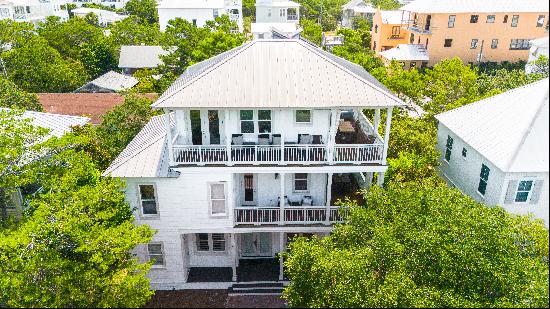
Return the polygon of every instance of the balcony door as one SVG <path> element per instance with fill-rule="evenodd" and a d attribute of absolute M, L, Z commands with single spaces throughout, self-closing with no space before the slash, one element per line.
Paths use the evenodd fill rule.
<path fill-rule="evenodd" d="M 246 233 L 241 235 L 241 253 L 242 257 L 268 257 L 272 256 L 271 249 L 272 246 L 271 241 L 271 233 Z"/>
<path fill-rule="evenodd" d="M 190 113 L 191 135 L 192 143 L 194 145 L 217 145 L 221 144 L 220 131 L 220 114 L 218 110 L 191 110 Z"/>
<path fill-rule="evenodd" d="M 208 110 L 208 121 L 209 135 L 208 133 L 209 140 L 209 144 L 214 145 L 218 145 L 221 143 L 220 136 L 220 124 L 219 111 L 217 110 Z"/>
<path fill-rule="evenodd" d="M 201 111 L 199 110 L 191 110 L 190 113 L 190 122 L 191 126 L 192 144 L 195 145 L 202 145 L 203 143 L 203 134 L 201 116 Z"/>
<path fill-rule="evenodd" d="M 249 206 L 256 205 L 256 193 L 257 181 L 257 177 L 254 177 L 254 174 L 244 174 L 243 176 L 242 189 L 242 194 L 243 198 L 242 200 L 242 204 L 245 205 Z"/>

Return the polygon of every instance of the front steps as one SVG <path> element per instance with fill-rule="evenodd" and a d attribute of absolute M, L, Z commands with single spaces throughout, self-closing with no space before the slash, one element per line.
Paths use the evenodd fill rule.
<path fill-rule="evenodd" d="M 236 283 L 231 286 L 228 290 L 228 295 L 232 296 L 233 295 L 281 295 L 285 285 L 283 282 L 276 282 L 260 281 L 255 282 Z"/>

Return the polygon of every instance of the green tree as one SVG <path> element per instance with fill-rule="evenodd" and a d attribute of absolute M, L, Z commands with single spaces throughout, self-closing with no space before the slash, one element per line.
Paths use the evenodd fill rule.
<path fill-rule="evenodd" d="M 161 43 L 162 37 L 158 23 L 148 24 L 150 23 L 142 23 L 140 17 L 132 15 L 120 21 L 115 23 L 110 26 L 111 33 L 109 37 L 115 46 L 128 45 L 158 45 Z"/>
<path fill-rule="evenodd" d="M 134 15 L 140 18 L 143 23 L 150 23 L 148 24 L 158 23 L 158 19 L 157 2 L 154 0 L 131 0 L 126 3 L 124 8 L 125 12 L 130 15 Z"/>
<path fill-rule="evenodd" d="M 373 7 L 378 8 L 378 7 L 382 10 L 396 10 L 400 8 L 402 6 L 400 2 L 396 0 L 371 0 L 369 1 L 368 1 Z"/>
<path fill-rule="evenodd" d="M 334 54 L 357 64 L 361 66 L 368 71 L 370 71 L 376 68 L 383 66 L 382 60 L 375 56 L 374 52 L 370 50 L 370 43 L 371 39 L 370 32 L 364 29 L 351 30 L 353 29 L 341 28 L 337 33 L 344 36 L 344 45 L 340 46 L 335 46 L 332 51 Z"/>
<path fill-rule="evenodd" d="M 301 21 L 300 19 L 300 24 L 303 29 L 303 30 L 300 35 L 305 39 L 310 41 L 320 46 L 322 42 L 322 26 L 314 21 L 306 19 L 302 19 Z"/>
<path fill-rule="evenodd" d="M 37 95 L 33 93 L 29 93 L 22 90 L 16 85 L 12 82 L 4 78 L 0 77 L 0 107 L 15 108 L 27 110 L 42 111 L 44 110 L 38 99 Z"/>
<path fill-rule="evenodd" d="M 384 85 L 394 92 L 403 100 L 409 99 L 417 104 L 421 103 L 424 96 L 424 92 L 427 86 L 425 82 L 425 78 L 423 74 L 416 69 L 405 70 L 397 61 L 392 61 L 387 68 L 380 67 L 383 72 L 382 74 L 375 74 Z"/>
<path fill-rule="evenodd" d="M 255 21 L 256 10 L 255 3 L 257 1 L 253 0 L 243 0 L 242 3 L 243 17 L 251 17 L 253 22 Z"/>
<path fill-rule="evenodd" d="M 4 19 L 0 21 L 0 56 L 5 51 L 11 48 L 16 48 L 23 44 L 37 35 L 33 25 L 27 22 L 17 22 L 10 19 Z"/>
<path fill-rule="evenodd" d="M 458 191 L 430 181 L 425 182 L 391 183 L 385 188 L 373 188 L 367 197 L 366 207 L 352 207 L 345 224 L 336 226 L 331 235 L 321 239 L 307 240 L 301 237 L 291 243 L 285 259 L 285 268 L 291 284 L 283 292 L 291 307 L 465 307 L 547 307 L 549 302 L 548 231 L 540 220 L 535 221 L 529 217 L 512 215 L 499 207 L 488 207 L 465 196 Z"/>
<path fill-rule="evenodd" d="M 541 78 L 547 78 L 549 75 L 549 58 L 543 55 L 540 55 L 538 59 L 535 60 L 530 63 L 533 67 L 533 73 L 539 75 L 536 77 Z"/>

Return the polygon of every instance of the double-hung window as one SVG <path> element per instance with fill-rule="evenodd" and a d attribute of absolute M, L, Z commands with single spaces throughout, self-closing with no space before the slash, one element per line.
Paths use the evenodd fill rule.
<path fill-rule="evenodd" d="M 296 110 L 295 113 L 295 122 L 298 123 L 311 123 L 311 110 Z"/>
<path fill-rule="evenodd" d="M 454 28 L 456 19 L 456 15 L 449 15 L 448 24 L 448 28 Z"/>
<path fill-rule="evenodd" d="M 295 174 L 294 175 L 294 188 L 293 188 L 295 192 L 304 192 L 308 191 L 308 174 L 306 173 L 297 173 Z"/>
<path fill-rule="evenodd" d="M 449 136 L 448 136 L 446 144 L 445 159 L 445 161 L 449 162 L 451 157 L 453 144 L 453 138 Z"/>
<path fill-rule="evenodd" d="M 163 266 L 164 264 L 164 259 L 163 244 L 161 243 L 150 243 L 147 245 L 148 257 L 150 261 L 153 261 L 153 266 Z"/>
<path fill-rule="evenodd" d="M 492 39 L 491 45 L 491 49 L 495 49 L 498 48 L 498 41 L 500 40 L 496 39 Z"/>
<path fill-rule="evenodd" d="M 470 48 L 472 49 L 476 49 L 478 44 L 478 39 L 473 39 L 471 40 L 471 44 Z"/>
<path fill-rule="evenodd" d="M 141 214 L 145 216 L 150 215 L 158 215 L 158 208 L 155 190 L 155 186 L 151 184 L 146 185 L 139 185 L 139 200 L 141 208 Z"/>
<path fill-rule="evenodd" d="M 528 39 L 512 39 L 510 45 L 510 50 L 528 50 L 530 47 L 530 40 Z"/>
<path fill-rule="evenodd" d="M 285 8 L 281 8 L 280 11 L 280 17 L 286 17 L 286 10 Z"/>
<path fill-rule="evenodd" d="M 483 164 L 482 165 L 480 173 L 480 178 L 478 187 L 478 191 L 481 195 L 485 195 L 488 182 L 488 180 L 490 172 L 490 168 Z"/>
<path fill-rule="evenodd" d="M 196 241 L 196 250 L 199 252 L 222 252 L 226 251 L 226 245 L 225 234 L 221 233 L 214 233 L 210 234 L 204 233 L 195 234 Z"/>
<path fill-rule="evenodd" d="M 272 127 L 272 114 L 271 110 L 258 110 L 257 113 L 253 110 L 240 110 L 240 121 L 241 133 L 256 133 L 256 121 L 257 123 L 257 129 L 259 133 L 271 133 Z"/>
<path fill-rule="evenodd" d="M 211 216 L 227 216 L 227 209 L 226 188 L 226 184 L 222 182 L 215 183 L 209 183 L 209 192 L 210 212 Z"/>
<path fill-rule="evenodd" d="M 213 17 L 215 18 L 219 17 L 219 9 L 213 9 Z"/>
<path fill-rule="evenodd" d="M 271 110 L 259 110 L 258 113 L 258 127 L 259 133 L 271 133 Z"/>
<path fill-rule="evenodd" d="M 527 202 L 529 199 L 530 194 L 532 191 L 533 186 L 533 182 L 534 181 L 530 180 L 519 181 L 518 187 L 516 193 L 515 202 L 521 203 L 523 202 Z"/>
<path fill-rule="evenodd" d="M 511 23 L 511 27 L 517 27 L 519 19 L 519 15 L 513 15 Z"/>
<path fill-rule="evenodd" d="M 240 121 L 241 133 L 254 133 L 254 114 L 253 110 L 240 110 Z"/>

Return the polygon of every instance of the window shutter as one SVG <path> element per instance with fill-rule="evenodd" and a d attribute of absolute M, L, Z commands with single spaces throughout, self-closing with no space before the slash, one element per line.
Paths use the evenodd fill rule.
<path fill-rule="evenodd" d="M 542 180 L 536 180 L 534 183 L 534 188 L 532 189 L 533 191 L 531 194 L 530 204 L 537 204 L 541 193 L 544 181 Z"/>
<path fill-rule="evenodd" d="M 518 187 L 518 180 L 510 180 L 508 184 L 507 192 L 505 197 L 504 204 L 509 204 L 514 203 L 515 199 L 515 195 Z"/>

